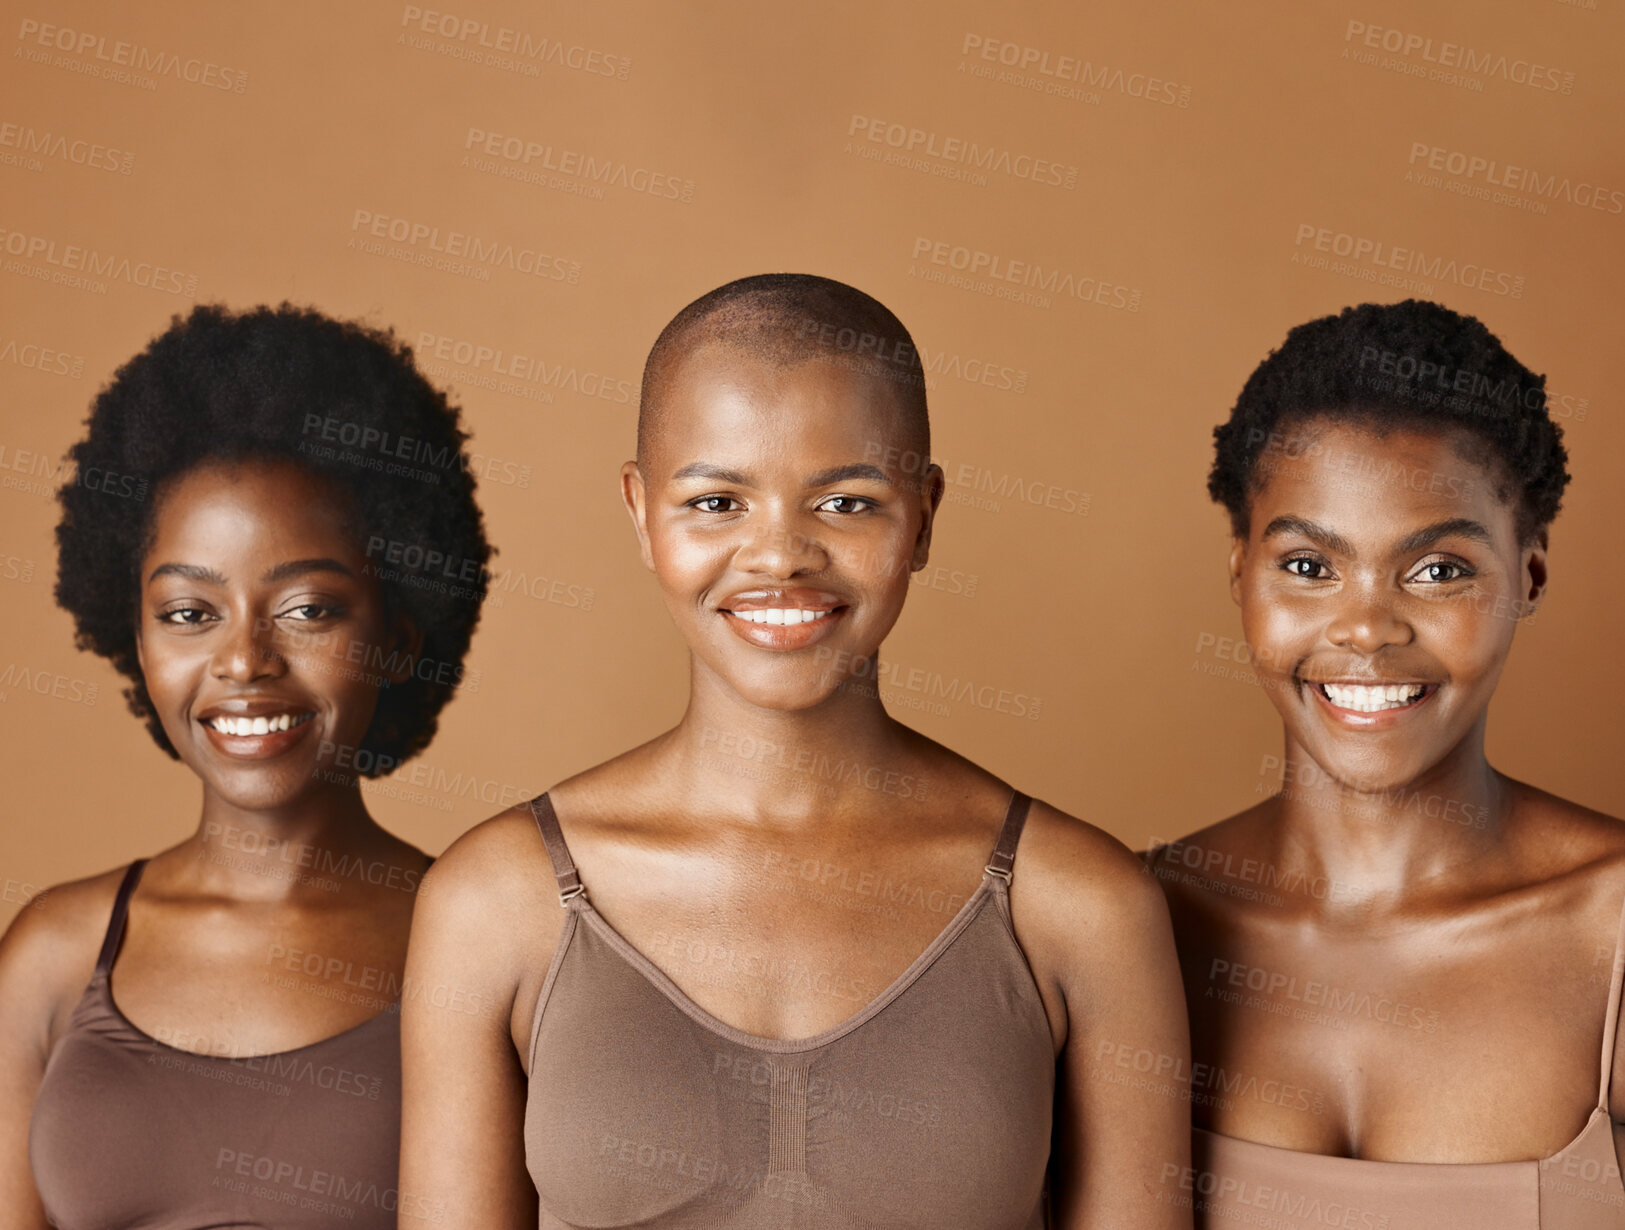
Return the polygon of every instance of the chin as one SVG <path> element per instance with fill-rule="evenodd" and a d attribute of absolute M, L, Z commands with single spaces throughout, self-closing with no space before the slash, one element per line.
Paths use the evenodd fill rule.
<path fill-rule="evenodd" d="M 234 808 L 244 811 L 280 811 L 297 805 L 310 790 L 310 783 L 302 779 L 295 781 L 282 780 L 268 781 L 223 781 L 216 779 L 208 783 L 215 795 Z"/>
<path fill-rule="evenodd" d="M 828 701 L 839 692 L 839 685 L 821 676 L 815 680 L 793 679 L 735 680 L 729 682 L 737 696 L 756 708 L 780 712 L 798 712 L 814 709 Z"/>
<path fill-rule="evenodd" d="M 788 688 L 772 689 L 742 688 L 737 690 L 740 697 L 755 708 L 777 712 L 794 713 L 814 709 L 829 698 L 829 692 L 813 694 L 804 689 L 794 689 Z"/>
<path fill-rule="evenodd" d="M 1386 757 L 1372 759 L 1321 755 L 1312 757 L 1314 774 L 1323 776 L 1347 791 L 1359 794 L 1383 796 L 1406 790 L 1435 763 L 1409 759 L 1400 760 Z M 1295 785 L 1311 788 L 1322 783 L 1306 775 L 1299 783 L 1284 783 L 1289 787 Z"/>

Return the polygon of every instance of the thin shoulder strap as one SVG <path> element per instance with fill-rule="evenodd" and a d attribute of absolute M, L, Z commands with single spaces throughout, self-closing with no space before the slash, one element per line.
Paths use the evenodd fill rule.
<path fill-rule="evenodd" d="M 530 800 L 529 806 L 547 850 L 559 888 L 561 905 L 566 905 L 574 897 L 584 894 L 585 890 L 567 847 L 554 809 L 546 792 Z"/>
<path fill-rule="evenodd" d="M 130 864 L 118 889 L 106 932 L 96 965 L 96 973 L 104 975 L 110 971 L 121 941 L 125 927 L 129 901 L 140 879 L 147 859 L 138 859 Z"/>
<path fill-rule="evenodd" d="M 1597 1106 L 1602 1109 L 1607 1109 L 1612 1075 L 1622 988 L 1625 984 L 1625 908 L 1622 908 L 1613 962 L 1600 1068 L 1600 1083 Z"/>
<path fill-rule="evenodd" d="M 1007 886 L 1011 883 L 1013 863 L 1021 832 L 1026 820 L 1032 799 L 1018 790 L 1013 792 L 1006 816 L 988 864 L 984 869 L 987 873 L 1003 880 Z"/>

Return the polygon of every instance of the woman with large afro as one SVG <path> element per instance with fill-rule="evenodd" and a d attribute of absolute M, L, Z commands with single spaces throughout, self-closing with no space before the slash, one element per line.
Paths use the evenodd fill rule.
<path fill-rule="evenodd" d="M 12 1227 L 394 1226 L 402 1209 L 396 1181 L 400 1106 L 399 1000 L 415 892 L 430 859 L 371 818 L 360 785 L 423 750 L 460 684 L 490 559 L 457 409 L 422 377 L 394 335 L 287 305 L 237 313 L 211 305 L 177 318 L 99 392 L 60 499 L 58 602 L 75 618 L 78 646 L 107 658 L 129 681 L 124 695 L 160 750 L 196 774 L 202 795 L 193 832 L 151 857 L 48 890 L 11 925 L 0 952 L 0 1202 Z M 141 786 L 117 782 L 107 806 Z"/>

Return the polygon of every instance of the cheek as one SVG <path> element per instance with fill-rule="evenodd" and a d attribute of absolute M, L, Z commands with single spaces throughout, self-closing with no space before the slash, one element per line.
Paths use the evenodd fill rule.
<path fill-rule="evenodd" d="M 873 592 L 887 592 L 906 593 L 911 576 L 912 550 L 914 538 L 906 526 L 888 525 L 872 534 L 852 538 L 831 551 L 832 562 L 842 575 L 853 583 Z"/>
<path fill-rule="evenodd" d="M 299 646 L 297 659 L 289 658 L 308 688 L 337 702 L 340 709 L 346 712 L 373 704 L 378 689 L 370 680 L 371 676 L 383 674 L 391 665 L 387 648 L 377 642 L 356 637 L 331 635 L 325 638 L 309 637 Z"/>
<path fill-rule="evenodd" d="M 672 593 L 692 588 L 698 579 L 726 564 L 729 552 L 728 546 L 720 540 L 709 540 L 669 531 L 652 531 L 650 538 L 650 548 L 657 576 L 663 589 Z"/>
<path fill-rule="evenodd" d="M 186 643 L 149 637 L 144 645 L 143 674 L 149 695 L 160 709 L 183 701 L 195 688 L 196 681 L 207 658 L 205 653 Z"/>
<path fill-rule="evenodd" d="M 1415 622 L 1433 653 L 1443 662 L 1453 678 L 1462 684 L 1482 680 L 1493 686 L 1511 646 L 1516 626 L 1512 618 L 1502 618 L 1479 611 L 1469 596 L 1459 602 L 1441 603 L 1426 618 L 1418 617 Z"/>
<path fill-rule="evenodd" d="M 1296 662 L 1313 643 L 1317 634 L 1317 624 L 1313 612 L 1287 596 L 1271 592 L 1266 584 L 1251 579 L 1242 585 L 1240 606 L 1244 638 L 1251 648 L 1256 668 L 1272 673 L 1290 673 Z"/>

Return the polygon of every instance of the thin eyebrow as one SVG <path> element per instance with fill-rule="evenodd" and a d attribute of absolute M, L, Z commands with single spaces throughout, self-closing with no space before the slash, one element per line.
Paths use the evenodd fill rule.
<path fill-rule="evenodd" d="M 880 468 L 864 463 L 851 463 L 820 472 L 809 477 L 806 481 L 807 487 L 821 487 L 854 479 L 865 479 L 891 485 L 891 479 Z"/>
<path fill-rule="evenodd" d="M 342 563 L 329 557 L 319 557 L 307 559 L 289 561 L 278 565 L 263 575 L 262 583 L 274 583 L 315 572 L 335 572 L 352 578 L 356 575 L 353 570 Z"/>
<path fill-rule="evenodd" d="M 868 463 L 849 463 L 816 473 L 804 480 L 807 487 L 821 487 L 854 479 L 865 479 L 890 485 L 891 481 L 884 471 Z M 751 477 L 741 472 L 704 462 L 692 462 L 673 472 L 673 480 L 698 478 L 740 486 L 754 485 Z"/>
<path fill-rule="evenodd" d="M 1492 543 L 1492 537 L 1488 529 L 1481 523 L 1465 518 L 1455 518 L 1442 521 L 1414 532 L 1401 541 L 1397 549 L 1399 554 L 1409 554 L 1430 546 L 1442 538 L 1456 536 L 1479 542 L 1488 545 Z"/>
<path fill-rule="evenodd" d="M 703 462 L 693 462 L 678 469 L 672 476 L 673 480 L 699 478 L 741 486 L 751 486 L 749 477 L 737 471 Z"/>
<path fill-rule="evenodd" d="M 1260 541 L 1267 541 L 1274 536 L 1288 534 L 1300 534 L 1330 552 L 1352 557 L 1357 554 L 1352 544 L 1332 530 L 1304 518 L 1293 516 L 1280 516 L 1267 524 Z"/>
<path fill-rule="evenodd" d="M 276 566 L 263 575 L 261 583 L 273 583 L 314 572 L 334 572 L 353 577 L 354 571 L 336 559 L 327 556 L 286 562 Z M 149 576 L 149 583 L 161 576 L 177 576 L 185 579 L 222 586 L 228 583 L 226 577 L 215 569 L 205 566 L 172 562 L 157 566 Z"/>
<path fill-rule="evenodd" d="M 222 586 L 226 584 L 226 578 L 214 569 L 204 566 L 170 562 L 163 564 L 154 569 L 148 579 L 149 583 L 162 576 L 177 576 L 185 579 Z"/>

